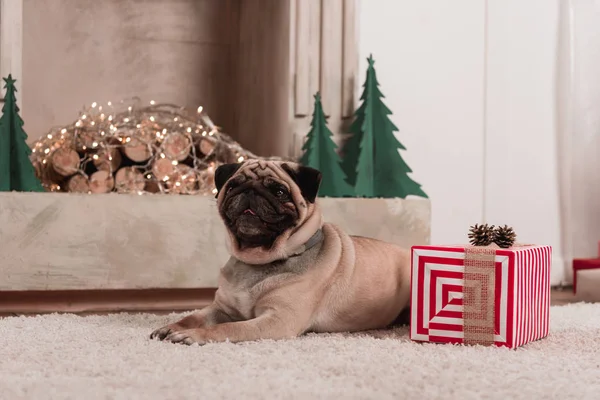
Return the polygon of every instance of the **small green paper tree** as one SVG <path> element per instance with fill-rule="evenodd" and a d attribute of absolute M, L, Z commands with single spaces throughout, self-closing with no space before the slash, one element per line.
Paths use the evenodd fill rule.
<path fill-rule="evenodd" d="M 304 152 L 299 162 L 303 165 L 317 169 L 322 172 L 322 180 L 318 195 L 325 197 L 351 197 L 354 193 L 352 187 L 347 183 L 345 175 L 341 167 L 340 159 L 336 151 L 337 146 L 332 139 L 333 134 L 327 126 L 326 118 L 322 107 L 320 93 L 316 93 L 315 97 L 313 116 L 311 123 L 311 129 L 308 135 L 308 139 L 305 143 L 302 148 Z"/>
<path fill-rule="evenodd" d="M 353 185 L 357 197 L 405 198 L 410 195 L 427 197 L 420 185 L 407 175 L 412 171 L 399 154 L 399 150 L 407 150 L 398 140 L 393 133 L 399 129 L 391 122 L 388 116 L 392 113 L 383 102 L 384 95 L 380 90 L 375 71 L 373 58 L 369 55 L 367 74 L 361 99 L 362 103 L 355 113 L 355 120 L 350 127 L 350 132 L 354 134 L 348 141 L 344 149 L 344 157 L 343 168 L 348 177 L 348 182 Z"/>
<path fill-rule="evenodd" d="M 364 102 L 366 94 L 365 90 L 361 97 L 362 105 L 354 112 L 355 118 L 349 128 L 350 133 L 352 134 L 345 144 L 343 152 L 344 152 L 342 164 L 342 168 L 347 177 L 347 182 L 354 187 L 356 183 L 357 171 L 357 165 L 360 152 L 360 145 L 363 135 L 362 128 L 364 121 L 366 102 Z M 367 76 L 367 83 L 370 77 Z"/>
<path fill-rule="evenodd" d="M 2 111 L 3 115 L 0 119 L 0 191 L 25 191 L 44 192 L 45 190 L 36 176 L 33 166 L 29 158 L 31 150 L 26 141 L 27 135 L 23 128 L 24 123 L 19 114 L 19 109 L 16 103 L 15 91 L 17 91 L 14 84 L 16 82 L 9 73 L 8 78 L 4 78 L 6 91 Z"/>

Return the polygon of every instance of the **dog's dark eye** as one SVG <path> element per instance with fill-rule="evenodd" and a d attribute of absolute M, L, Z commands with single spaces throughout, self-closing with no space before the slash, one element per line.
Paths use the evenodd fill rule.
<path fill-rule="evenodd" d="M 271 189 L 271 190 L 274 195 L 279 199 L 282 200 L 287 199 L 288 195 L 288 191 L 283 188 L 279 186 L 276 186 Z"/>

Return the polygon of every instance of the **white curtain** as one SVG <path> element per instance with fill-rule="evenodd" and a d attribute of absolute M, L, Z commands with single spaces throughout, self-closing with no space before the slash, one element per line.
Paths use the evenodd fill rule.
<path fill-rule="evenodd" d="M 571 263 L 573 258 L 597 256 L 600 237 L 600 0 L 561 0 L 557 79 L 558 152 L 557 156 L 560 182 L 561 226 L 561 242 L 565 265 L 565 283 L 572 283 Z"/>

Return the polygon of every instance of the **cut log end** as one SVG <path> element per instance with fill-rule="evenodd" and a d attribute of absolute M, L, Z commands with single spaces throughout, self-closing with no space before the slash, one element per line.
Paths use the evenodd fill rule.
<path fill-rule="evenodd" d="M 201 153 L 205 156 L 207 156 L 211 155 L 215 148 L 215 143 L 214 139 L 210 139 L 205 137 L 200 140 L 199 149 Z"/>
<path fill-rule="evenodd" d="M 170 133 L 166 138 L 163 143 L 163 152 L 169 159 L 173 160 L 182 161 L 186 159 L 189 155 L 191 150 L 191 141 L 185 134 L 179 133 Z"/>
<path fill-rule="evenodd" d="M 78 153 L 74 150 L 66 147 L 61 147 L 54 152 L 51 157 L 51 162 L 53 170 L 60 175 L 66 177 L 70 176 L 74 174 L 78 171 L 80 161 Z"/>
<path fill-rule="evenodd" d="M 177 165 L 173 174 L 168 178 L 170 179 L 166 181 L 166 185 L 170 193 L 177 194 L 192 194 L 198 190 L 198 181 L 196 172 L 189 166 L 182 164 Z"/>
<path fill-rule="evenodd" d="M 148 160 L 152 155 L 151 146 L 148 145 L 135 138 L 130 138 L 129 142 L 126 142 L 123 147 L 123 151 L 126 156 L 130 159 L 135 162 L 143 162 Z"/>
<path fill-rule="evenodd" d="M 90 191 L 93 193 L 107 193 L 112 191 L 114 187 L 114 178 L 108 171 L 104 171 L 100 170 L 102 171 L 98 171 L 91 175 L 90 180 Z"/>
<path fill-rule="evenodd" d="M 162 181 L 169 180 L 169 177 L 173 175 L 175 171 L 175 167 L 172 161 L 166 158 L 157 158 L 154 162 L 152 168 L 152 172 L 157 180 Z"/>
<path fill-rule="evenodd" d="M 107 171 L 112 173 L 118 169 L 121 163 L 122 159 L 121 155 L 117 148 L 102 148 L 97 153 L 92 156 L 93 162 L 97 169 Z"/>
<path fill-rule="evenodd" d="M 115 176 L 115 187 L 118 193 L 135 193 L 139 192 L 144 191 L 145 183 L 144 176 L 137 168 L 133 167 L 125 167 L 118 170 Z"/>
<path fill-rule="evenodd" d="M 90 193 L 90 185 L 88 179 L 82 175 L 78 174 L 73 176 L 69 180 L 67 184 L 67 191 L 77 193 Z"/>

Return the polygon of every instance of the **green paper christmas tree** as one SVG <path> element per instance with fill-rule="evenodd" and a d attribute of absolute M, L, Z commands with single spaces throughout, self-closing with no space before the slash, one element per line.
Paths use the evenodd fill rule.
<path fill-rule="evenodd" d="M 392 113 L 383 102 L 384 95 L 380 90 L 375 71 L 373 58 L 369 55 L 367 74 L 361 99 L 362 103 L 355 113 L 355 120 L 350 127 L 350 131 L 353 135 L 347 142 L 344 148 L 344 161 L 342 166 L 348 178 L 348 183 L 353 185 L 357 197 L 405 198 L 410 195 L 427 197 L 420 185 L 408 176 L 412 171 L 400 155 L 399 150 L 407 150 L 398 140 L 393 133 L 399 130 L 391 121 L 388 116 Z"/>
<path fill-rule="evenodd" d="M 304 152 L 299 162 L 303 165 L 317 169 L 322 172 L 322 181 L 319 191 L 319 195 L 323 197 L 350 197 L 354 195 L 352 187 L 347 183 L 345 175 L 341 167 L 340 159 L 336 151 L 337 146 L 332 139 L 333 134 L 327 126 L 326 118 L 322 107 L 320 94 L 318 92 L 315 97 L 313 116 L 311 123 L 311 129 L 308 135 L 308 139 L 305 143 L 302 148 Z"/>
<path fill-rule="evenodd" d="M 2 111 L 3 115 L 0 119 L 0 191 L 23 191 L 44 192 L 45 190 L 36 176 L 35 171 L 29 157 L 31 150 L 26 141 L 28 136 L 23 129 L 24 122 L 19 115 L 19 109 L 16 103 L 15 91 L 15 81 L 9 73 L 8 78 L 4 78 L 6 92 Z"/>
<path fill-rule="evenodd" d="M 364 122 L 365 110 L 367 103 L 365 102 L 366 94 L 366 89 L 361 96 L 362 105 L 354 112 L 355 119 L 352 123 L 349 128 L 350 133 L 352 134 L 345 144 L 343 151 L 344 155 L 343 154 L 342 168 L 346 174 L 348 183 L 354 187 L 356 183 L 357 171 L 357 165 L 360 152 L 360 146 L 363 136 L 362 127 Z M 368 74 L 364 86 L 365 88 L 369 83 L 370 77 Z"/>

